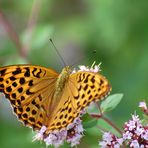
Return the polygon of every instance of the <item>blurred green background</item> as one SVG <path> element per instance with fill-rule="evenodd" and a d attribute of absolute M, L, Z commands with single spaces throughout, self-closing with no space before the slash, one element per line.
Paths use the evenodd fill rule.
<path fill-rule="evenodd" d="M 124 97 L 120 104 L 111 112 L 107 115 L 117 126 L 121 128 L 124 122 L 127 121 L 136 109 L 138 114 L 140 114 L 140 110 L 138 108 L 138 102 L 147 99 L 148 85 L 148 1 L 146 0 L 137 1 L 121 0 L 76 0 L 26 0 L 22 1 L 16 0 L 0 0 L 0 66 L 12 64 L 29 63 L 36 65 L 41 65 L 46 67 L 50 67 L 60 72 L 63 66 L 61 60 L 57 55 L 55 50 L 48 38 L 52 38 L 66 64 L 76 66 L 80 64 L 91 65 L 95 60 L 98 63 L 102 62 L 102 72 L 109 80 L 113 88 L 112 93 L 123 93 Z M 38 142 L 31 142 L 33 134 L 31 129 L 22 126 L 13 115 L 9 103 L 4 99 L 0 99 L 0 148 L 7 148 L 11 147 L 20 148 L 42 148 L 46 146 Z M 78 147 L 93 148 L 98 148 L 98 141 L 101 137 L 100 131 L 95 128 L 90 128 L 85 131 L 85 135 Z M 95 49 L 96 53 L 93 52 Z"/>

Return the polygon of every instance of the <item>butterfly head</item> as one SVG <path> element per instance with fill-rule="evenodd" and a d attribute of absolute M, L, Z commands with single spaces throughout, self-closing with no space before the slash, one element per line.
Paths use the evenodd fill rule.
<path fill-rule="evenodd" d="M 72 70 L 70 66 L 66 66 L 65 69 L 64 67 L 61 73 L 63 72 L 65 74 L 70 75 L 72 71 Z"/>

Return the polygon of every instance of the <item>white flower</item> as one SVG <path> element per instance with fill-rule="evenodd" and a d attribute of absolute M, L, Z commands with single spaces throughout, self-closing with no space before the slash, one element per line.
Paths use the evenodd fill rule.
<path fill-rule="evenodd" d="M 106 148 L 107 147 L 107 143 L 104 141 L 100 141 L 99 144 L 101 147 L 102 148 Z"/>
<path fill-rule="evenodd" d="M 82 71 L 90 72 L 97 73 L 102 70 L 100 70 L 100 65 L 101 63 L 97 65 L 95 65 L 95 62 L 94 62 L 91 67 L 90 67 L 83 65 L 78 66 L 79 69 L 77 70 L 75 69 L 71 72 L 73 73 L 77 73 L 75 72 L 79 71 L 77 72 Z"/>
<path fill-rule="evenodd" d="M 128 126 L 130 131 L 131 131 L 136 127 L 135 123 L 136 125 L 135 121 L 130 120 L 128 124 L 127 122 L 127 126 Z"/>
<path fill-rule="evenodd" d="M 67 141 L 67 142 L 71 144 L 72 147 L 80 143 L 80 140 L 82 136 L 81 134 L 76 133 L 72 138 L 68 138 Z"/>
<path fill-rule="evenodd" d="M 123 139 L 124 138 L 118 138 L 114 135 L 109 132 L 104 132 L 103 137 L 103 141 L 100 141 L 99 144 L 101 147 L 102 148 L 109 148 L 107 147 L 116 148 L 120 148 L 121 145 L 122 147 Z"/>
<path fill-rule="evenodd" d="M 81 121 L 79 117 L 77 117 L 72 124 L 69 124 L 71 125 L 66 128 L 68 129 L 64 129 L 59 131 L 60 130 L 55 130 L 51 132 L 50 132 L 48 136 L 44 135 L 47 128 L 44 125 L 36 135 L 34 139 L 35 140 L 43 140 L 45 142 L 47 146 L 52 145 L 57 148 L 58 147 L 64 143 L 64 141 L 66 141 L 72 145 L 70 146 L 74 146 L 80 143 L 80 139 L 82 138 L 84 129 L 83 128 L 82 123 L 81 125 Z"/>
<path fill-rule="evenodd" d="M 139 107 L 144 108 L 142 109 L 147 110 L 147 106 L 145 102 L 139 102 Z"/>
<path fill-rule="evenodd" d="M 123 138 L 124 140 L 131 139 L 133 135 L 131 132 L 127 131 L 125 132 L 127 133 L 123 133 Z"/>
<path fill-rule="evenodd" d="M 144 132 L 144 128 L 137 126 L 136 131 L 135 129 L 135 133 L 139 136 Z"/>
<path fill-rule="evenodd" d="M 82 124 L 80 124 L 76 126 L 76 131 L 80 133 L 83 133 L 84 130 Z"/>
<path fill-rule="evenodd" d="M 143 139 L 148 140 L 148 130 L 145 130 L 143 134 L 141 136 Z"/>
<path fill-rule="evenodd" d="M 129 120 L 131 121 L 125 123 L 124 133 L 123 134 L 123 138 L 126 142 L 130 144 L 130 147 L 135 148 L 148 148 L 148 125 L 144 126 L 141 124 L 141 120 L 139 119 L 138 115 L 132 115 L 132 120 Z M 132 129 L 134 130 L 131 130 Z"/>
<path fill-rule="evenodd" d="M 68 127 L 66 141 L 71 144 L 71 148 L 72 147 L 80 143 L 80 140 L 83 136 L 83 132 L 84 130 L 82 125 L 81 122 L 80 118 L 76 118 L 73 123 L 74 124 L 70 124 L 72 125 Z"/>
<path fill-rule="evenodd" d="M 116 143 L 115 145 L 114 143 L 114 148 L 120 148 L 120 144 Z"/>
<path fill-rule="evenodd" d="M 130 147 L 137 148 L 139 148 L 139 144 L 137 140 L 133 140 L 130 145 Z"/>
<path fill-rule="evenodd" d="M 42 126 L 39 132 L 34 136 L 33 141 L 38 140 L 43 140 L 43 135 L 47 128 L 46 126 Z"/>
<path fill-rule="evenodd" d="M 52 134 L 49 134 L 47 138 L 44 139 L 44 143 L 45 142 L 47 146 L 50 145 L 54 144 L 54 140 L 55 142 L 57 140 L 57 136 L 51 133 Z"/>
<path fill-rule="evenodd" d="M 103 135 L 103 140 L 107 142 L 106 143 L 110 145 L 112 140 L 113 140 L 112 135 L 110 132 L 105 132 Z"/>
<path fill-rule="evenodd" d="M 139 116 L 135 114 L 136 115 L 132 115 L 132 117 L 133 121 L 134 121 L 138 123 L 140 122 Z"/>
<path fill-rule="evenodd" d="M 122 144 L 124 140 L 123 138 L 116 138 L 116 139 L 120 146 L 121 144 L 122 146 Z"/>
<path fill-rule="evenodd" d="M 141 147 L 139 148 L 145 148 L 143 144 L 139 146 Z"/>
<path fill-rule="evenodd" d="M 44 139 L 44 143 L 45 142 L 47 146 L 50 145 L 55 145 L 53 146 L 58 147 L 63 144 L 63 143 L 66 138 L 67 134 L 67 130 L 63 130 L 61 131 L 54 131 L 48 135 L 48 137 Z"/>
<path fill-rule="evenodd" d="M 89 68 L 83 65 L 80 65 L 79 67 L 79 71 L 89 71 Z"/>

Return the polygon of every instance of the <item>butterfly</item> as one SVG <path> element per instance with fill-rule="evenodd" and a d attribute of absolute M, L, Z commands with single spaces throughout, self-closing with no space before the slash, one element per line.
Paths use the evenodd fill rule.
<path fill-rule="evenodd" d="M 73 72 L 69 66 L 64 67 L 60 74 L 51 69 L 40 66 L 26 65 L 16 65 L 1 67 L 0 70 L 0 92 L 4 93 L 6 98 L 9 100 L 15 113 L 19 120 L 23 122 L 27 126 L 31 127 L 35 130 L 40 130 L 42 126 L 47 126 L 46 134 L 48 134 L 52 131 L 66 128 L 69 124 L 73 122 L 75 118 L 80 116 L 82 110 L 84 110 L 91 102 L 95 102 L 100 100 L 106 96 L 110 92 L 111 88 L 107 79 L 99 73 L 90 71 L 86 71 L 80 70 L 82 71 Z"/>

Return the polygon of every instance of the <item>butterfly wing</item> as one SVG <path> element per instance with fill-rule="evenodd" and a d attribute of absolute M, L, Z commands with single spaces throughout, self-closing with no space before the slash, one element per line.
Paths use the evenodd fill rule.
<path fill-rule="evenodd" d="M 70 123 L 72 123 L 75 118 L 78 117 L 89 104 L 94 101 L 98 101 L 102 99 L 108 94 L 111 89 L 109 85 L 109 84 L 108 80 L 98 73 L 86 72 L 77 72 L 75 73 L 70 75 L 68 82 L 66 84 L 61 97 L 61 101 L 54 112 L 52 117 L 48 126 L 48 131 L 56 129 L 66 128 Z"/>
<path fill-rule="evenodd" d="M 104 97 L 108 95 L 108 94 L 111 90 L 111 88 L 107 79 L 99 73 L 87 72 L 77 72 L 79 73 L 72 74 L 71 77 L 69 87 L 73 96 L 72 102 L 74 107 L 78 112 L 82 110 L 92 102 L 95 102 L 103 99 Z"/>
<path fill-rule="evenodd" d="M 46 125 L 48 117 L 50 116 L 50 107 L 53 95 L 54 95 L 55 89 L 55 83 L 57 78 L 59 74 L 56 72 L 50 69 L 45 68 L 40 66 L 24 65 L 19 65 L 17 66 L 8 66 L 0 68 L 0 92 L 2 92 L 5 94 L 6 98 L 8 98 L 17 116 L 24 124 L 32 127 L 35 129 L 40 129 L 43 124 Z"/>

